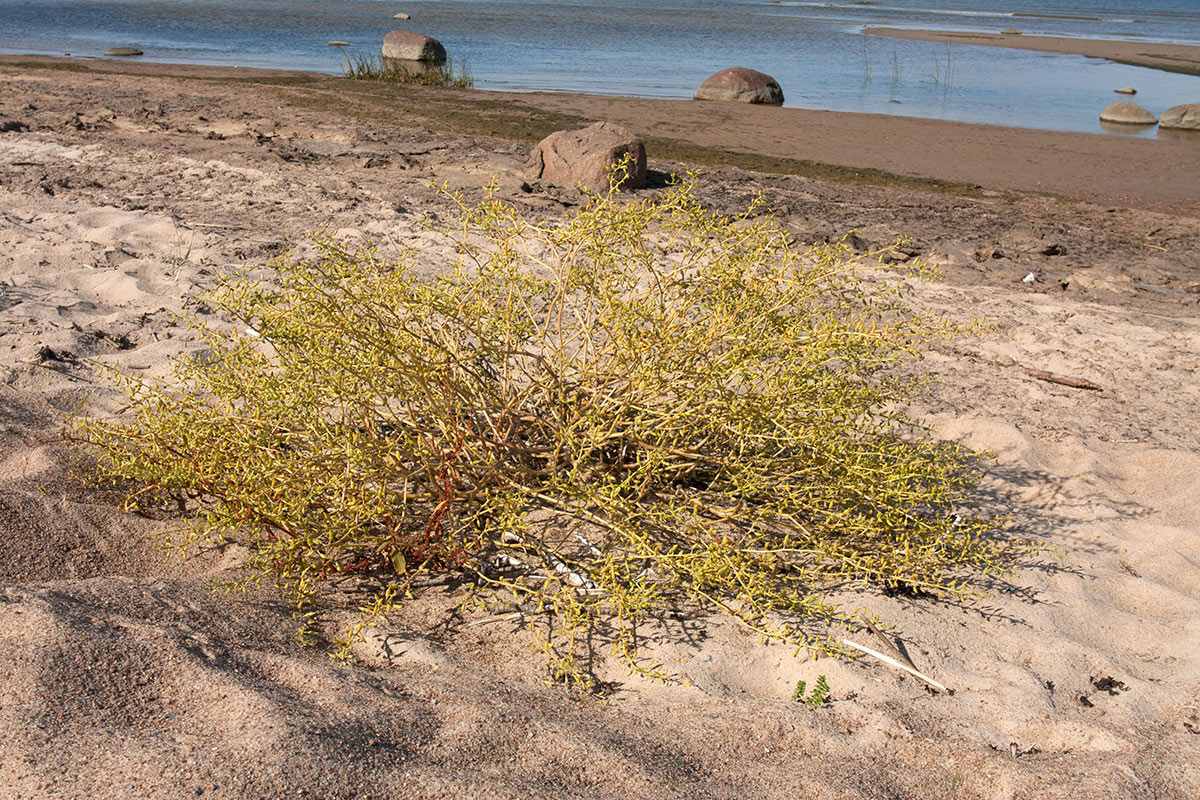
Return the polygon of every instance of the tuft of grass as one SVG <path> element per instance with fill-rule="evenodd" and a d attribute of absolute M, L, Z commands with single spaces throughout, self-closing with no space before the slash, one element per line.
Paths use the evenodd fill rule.
<path fill-rule="evenodd" d="M 346 63 L 344 71 L 345 77 L 358 80 L 386 81 L 420 85 L 447 86 L 458 88 L 471 88 L 475 85 L 473 78 L 465 64 L 460 65 L 456 71 L 451 60 L 447 60 L 445 64 L 408 68 L 389 63 L 380 56 L 360 54 L 351 59 L 349 55 L 345 56 Z"/>
<path fill-rule="evenodd" d="M 690 178 L 652 196 L 596 196 L 560 224 L 540 224 L 492 197 L 475 208 L 460 202 L 461 218 L 438 231 L 460 256 L 453 270 L 422 280 L 416 250 L 393 262 L 319 237 L 314 258 L 281 258 L 270 285 L 229 278 L 205 302 L 233 326 L 193 323 L 213 355 L 181 361 L 165 383 L 115 372 L 131 399 L 125 419 L 78 418 L 74 437 L 92 448 L 100 476 L 128 487 L 129 510 L 190 505 L 191 517 L 167 542 L 181 551 L 234 538 L 251 551 L 243 578 L 219 584 L 228 591 L 270 580 L 293 605 L 306 638 L 338 585 L 364 595 L 358 619 L 336 641 L 333 654 L 347 658 L 356 639 L 434 575 L 459 576 L 467 606 L 506 609 L 522 617 L 555 678 L 594 687 L 587 659 L 602 642 L 635 673 L 665 678 L 664 669 L 639 655 L 639 627 L 664 615 L 705 609 L 729 614 L 757 635 L 829 653 L 841 653 L 827 626 L 849 617 L 824 598 L 829 588 L 897 586 L 954 599 L 972 595 L 974 578 L 1005 573 L 1027 545 L 1002 539 L 1000 521 L 974 510 L 970 500 L 980 474 L 977 457 L 959 444 L 934 440 L 901 409 L 926 383 L 909 365 L 930 339 L 958 335 L 964 327 L 913 310 L 902 284 L 869 276 L 882 265 L 853 259 L 839 245 L 801 251 L 761 208 L 734 219 L 703 208 Z"/>

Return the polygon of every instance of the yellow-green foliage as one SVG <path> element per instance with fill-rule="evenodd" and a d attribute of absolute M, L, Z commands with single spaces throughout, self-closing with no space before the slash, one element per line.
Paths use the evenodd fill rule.
<path fill-rule="evenodd" d="M 636 654 L 636 625 L 670 608 L 702 607 L 727 612 L 762 634 L 802 646 L 833 648 L 818 632 L 840 613 L 822 598 L 832 584 L 900 585 L 945 596 L 966 593 L 965 577 L 1003 570 L 1004 550 L 990 539 L 997 523 L 959 507 L 979 478 L 972 454 L 955 444 L 932 441 L 898 409 L 922 384 L 901 368 L 932 337 L 953 335 L 957 327 L 909 309 L 895 284 L 861 280 L 864 269 L 837 247 L 798 252 L 769 218 L 733 220 L 702 208 L 685 182 L 647 200 L 598 197 L 558 226 L 538 226 L 496 200 L 462 210 L 461 226 L 444 231 L 462 255 L 456 268 L 424 281 L 413 270 L 419 251 L 396 263 L 322 239 L 315 259 L 279 261 L 277 286 L 230 280 L 208 300 L 245 335 L 200 328 L 214 354 L 178 363 L 174 380 L 160 387 L 127 376 L 133 415 L 123 423 L 81 419 L 81 437 L 96 447 L 103 475 L 134 482 L 131 504 L 144 506 L 185 495 L 199 502 L 193 521 L 173 542 L 182 547 L 232 536 L 250 546 L 249 578 L 271 577 L 306 616 L 331 578 L 356 576 L 373 595 L 339 649 L 432 572 L 461 573 L 490 604 L 521 608 L 559 677 L 583 679 L 584 636 L 604 639 L 635 671 L 656 672 Z"/>

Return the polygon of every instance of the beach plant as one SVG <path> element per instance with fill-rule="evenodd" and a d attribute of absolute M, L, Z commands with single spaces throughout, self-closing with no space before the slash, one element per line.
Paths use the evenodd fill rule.
<path fill-rule="evenodd" d="M 826 597 L 834 587 L 965 598 L 979 576 L 1006 573 L 1016 544 L 1005 544 L 998 521 L 971 508 L 980 470 L 977 457 L 959 444 L 935 440 L 903 410 L 926 382 L 912 364 L 931 340 L 964 332 L 961 326 L 913 309 L 892 265 L 854 257 L 841 245 L 801 249 L 758 204 L 735 218 L 703 207 L 690 177 L 656 193 L 595 195 L 560 223 L 538 223 L 493 196 L 474 206 L 458 200 L 460 219 L 436 231 L 459 255 L 453 268 L 422 272 L 420 251 L 385 260 L 369 245 L 351 248 L 319 236 L 310 255 L 281 257 L 270 284 L 230 276 L 204 300 L 226 324 L 195 322 L 208 354 L 180 360 L 164 382 L 116 372 L 131 405 L 121 418 L 80 417 L 73 434 L 95 454 L 99 476 L 127 488 L 127 508 L 145 513 L 186 504 L 188 518 L 166 543 L 185 552 L 208 543 L 240 542 L 250 552 L 240 577 L 217 584 L 228 591 L 270 581 L 295 607 L 303 639 L 322 631 L 322 611 L 353 593 L 360 613 L 330 646 L 334 656 L 348 657 L 357 638 L 434 578 L 460 581 L 465 606 L 520 618 L 557 678 L 594 686 L 588 655 L 602 642 L 634 672 L 666 678 L 666 670 L 641 653 L 639 631 L 676 615 L 707 611 L 728 614 L 757 636 L 840 654 L 829 624 L 851 619 Z M 928 277 L 927 267 L 904 266 L 912 276 Z"/>
<path fill-rule="evenodd" d="M 828 698 L 831 691 L 824 675 L 819 675 L 811 692 L 808 691 L 806 682 L 802 679 L 798 680 L 791 697 L 791 702 L 801 702 L 812 708 L 817 708 L 824 704 Z"/>
<path fill-rule="evenodd" d="M 473 77 L 465 64 L 460 64 L 456 70 L 451 59 L 440 65 L 424 65 L 409 67 L 402 66 L 378 56 L 359 54 L 352 59 L 349 55 L 344 55 L 345 61 L 344 76 L 356 80 L 371 80 L 435 86 L 446 86 L 458 88 L 472 88 L 474 84 Z"/>

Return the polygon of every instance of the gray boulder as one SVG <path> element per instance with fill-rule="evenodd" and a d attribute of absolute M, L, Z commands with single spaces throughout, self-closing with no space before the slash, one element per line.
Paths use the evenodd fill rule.
<path fill-rule="evenodd" d="M 386 33 L 382 47 L 382 55 L 385 60 L 410 61 L 437 64 L 445 63 L 447 56 L 446 51 L 442 44 L 434 38 L 414 32 L 397 30 Z"/>
<path fill-rule="evenodd" d="M 1200 130 L 1200 103 L 1191 103 L 1174 106 L 1164 111 L 1159 120 L 1160 128 L 1183 130 Z"/>
<path fill-rule="evenodd" d="M 704 81 L 694 95 L 694 100 L 731 101 L 758 104 L 783 105 L 784 97 L 780 86 L 771 76 L 746 68 L 729 68 L 716 73 Z"/>
<path fill-rule="evenodd" d="M 1151 125 L 1157 123 L 1158 119 L 1150 112 L 1137 104 L 1125 101 L 1118 101 L 1107 106 L 1100 114 L 1100 121 L 1112 123 L 1138 125 Z"/>
<path fill-rule="evenodd" d="M 643 141 L 630 130 L 608 122 L 598 122 L 584 129 L 571 131 L 558 131 L 549 135 L 535 147 L 525 174 L 526 179 L 564 186 L 582 185 L 591 191 L 601 193 L 608 191 L 610 184 L 610 171 L 628 155 L 632 157 L 629 173 L 617 189 L 635 189 L 643 187 L 646 181 L 646 156 Z"/>

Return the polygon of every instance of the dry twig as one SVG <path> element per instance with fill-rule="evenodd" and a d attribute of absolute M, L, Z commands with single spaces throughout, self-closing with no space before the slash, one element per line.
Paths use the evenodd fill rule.
<path fill-rule="evenodd" d="M 1031 377 L 1041 380 L 1070 387 L 1098 391 L 1104 391 L 1101 386 L 1091 381 L 1064 376 L 1040 370 L 1029 368 L 1024 368 L 1025 373 Z"/>
<path fill-rule="evenodd" d="M 950 693 L 949 689 L 940 683 L 911 666 L 891 656 L 884 654 L 848 639 L 843 638 L 843 644 L 872 656 L 895 668 L 899 669 L 923 681 L 933 688 L 943 692 Z"/>

